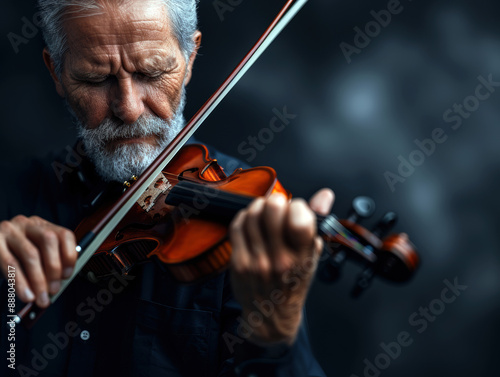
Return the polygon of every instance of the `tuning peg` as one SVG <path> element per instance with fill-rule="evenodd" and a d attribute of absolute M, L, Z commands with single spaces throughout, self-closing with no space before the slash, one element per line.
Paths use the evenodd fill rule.
<path fill-rule="evenodd" d="M 351 211 L 349 215 L 348 220 L 356 223 L 361 219 L 367 218 L 373 215 L 375 208 L 375 204 L 374 200 L 368 197 L 364 196 L 360 196 L 353 199 Z"/>
<path fill-rule="evenodd" d="M 331 256 L 325 261 L 321 265 L 318 269 L 318 273 L 317 276 L 319 280 L 325 283 L 330 283 L 335 281 L 339 279 L 341 273 L 341 269 L 346 259 L 346 252 L 342 250 L 338 252 Z"/>
<path fill-rule="evenodd" d="M 387 212 L 379 221 L 373 229 L 372 233 L 379 237 L 380 238 L 384 237 L 394 226 L 399 218 L 395 212 Z"/>
<path fill-rule="evenodd" d="M 375 272 L 373 268 L 372 267 L 368 267 L 360 274 L 352 291 L 351 292 L 352 297 L 357 298 L 369 287 L 372 281 L 375 274 Z"/>

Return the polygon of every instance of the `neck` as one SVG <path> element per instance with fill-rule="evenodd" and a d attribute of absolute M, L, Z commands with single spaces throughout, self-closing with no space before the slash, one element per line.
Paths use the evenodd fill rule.
<path fill-rule="evenodd" d="M 212 220 L 228 223 L 236 216 L 237 212 L 247 207 L 255 198 L 253 197 L 235 194 L 220 190 L 219 191 L 211 190 L 209 196 L 204 185 L 194 182 L 183 180 L 173 187 L 166 199 L 166 204 L 173 205 L 181 205 L 179 204 L 192 205 L 194 197 L 202 197 L 206 203 L 203 209 L 201 209 L 201 216 L 209 218 Z M 357 240 L 357 238 L 340 223 L 338 219 L 332 214 L 325 216 L 317 214 L 317 230 L 319 235 L 328 240 L 340 239 L 361 256 L 366 259 L 370 259 L 375 256 L 372 251 Z"/>

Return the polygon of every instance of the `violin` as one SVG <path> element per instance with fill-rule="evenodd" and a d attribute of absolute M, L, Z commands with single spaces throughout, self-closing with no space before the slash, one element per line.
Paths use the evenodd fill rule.
<path fill-rule="evenodd" d="M 100 194 L 95 201 L 99 204 L 93 214 L 82 221 L 75 231 L 78 257 L 72 276 L 63 282 L 58 293 L 50 297 L 51 304 L 56 301 L 75 277 L 81 272 L 94 283 L 115 273 L 128 274 L 139 264 L 158 259 L 179 282 L 190 283 L 218 273 L 228 266 L 232 249 L 227 236 L 229 222 L 239 210 L 246 207 L 256 197 L 280 193 L 291 199 L 291 194 L 279 183 L 275 170 L 269 167 L 260 167 L 236 171 L 228 176 L 202 145 L 184 145 L 225 96 L 308 0 L 287 0 L 285 5 L 258 41 L 224 82 L 152 164 L 138 177 L 134 176 L 122 184 L 118 196 L 111 190 Z M 352 259 L 367 266 L 352 294 L 357 295 L 366 288 L 373 277 L 378 276 L 394 281 L 406 281 L 412 276 L 419 263 L 418 255 L 405 233 L 383 237 L 395 222 L 395 215 L 386 216 L 377 229 L 370 232 L 356 223 L 363 206 L 358 199 L 356 215 L 340 221 L 334 215 L 317 216 L 318 232 L 325 241 L 327 251 L 321 259 L 319 275 L 324 281 L 332 281 L 336 279 L 345 260 Z M 19 312 L 15 322 L 31 328 L 44 311 L 30 302 Z"/>
<path fill-rule="evenodd" d="M 245 208 L 257 197 L 280 193 L 290 199 L 292 194 L 281 185 L 274 169 L 267 167 L 257 167 L 243 170 L 239 168 L 228 177 L 216 160 L 210 158 L 208 150 L 204 145 L 192 144 L 182 148 L 103 243 L 82 270 L 90 281 L 96 282 L 117 272 L 126 276 L 139 264 L 156 257 L 179 282 L 192 283 L 220 272 L 228 266 L 231 254 L 231 247 L 227 236 L 229 224 L 238 211 Z M 407 281 L 418 266 L 418 255 L 405 234 L 391 235 L 383 240 L 379 239 L 395 224 L 395 213 L 387 213 L 372 233 L 356 223 L 358 218 L 365 218 L 373 214 L 374 206 L 369 199 L 361 197 L 354 201 L 354 212 L 348 219 L 339 221 L 334 215 L 317 216 L 318 232 L 323 238 L 328 250 L 321 276 L 324 281 L 333 281 L 344 261 L 350 259 L 367 264 L 367 270 L 362 274 L 365 280 L 377 275 L 393 281 Z M 108 208 L 101 208 L 95 214 L 81 222 L 75 232 L 77 240 L 86 234 L 95 222 Z M 356 292 L 367 285 L 364 281 L 357 284 Z"/>

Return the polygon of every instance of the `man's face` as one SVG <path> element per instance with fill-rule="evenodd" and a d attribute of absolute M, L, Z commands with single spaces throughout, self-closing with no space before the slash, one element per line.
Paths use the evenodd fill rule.
<path fill-rule="evenodd" d="M 139 148 L 152 150 L 166 146 L 157 131 L 153 132 L 133 131 L 140 128 L 148 129 L 150 121 L 166 121 L 166 127 L 177 116 L 184 86 L 189 80 L 195 53 L 187 63 L 171 27 L 165 7 L 157 2 L 139 1 L 128 1 L 119 6 L 107 1 L 102 9 L 92 13 L 80 12 L 66 15 L 64 27 L 67 34 L 67 47 L 63 71 L 59 80 L 54 74 L 53 65 L 46 51 L 44 57 L 55 81 L 58 93 L 65 98 L 85 132 L 90 133 L 94 139 L 102 135 L 101 152 L 109 157 L 121 150 L 122 154 L 130 146 L 129 155 Z M 196 33 L 195 40 L 199 45 L 200 34 Z M 106 177 L 112 179 L 123 179 L 121 177 Z"/>

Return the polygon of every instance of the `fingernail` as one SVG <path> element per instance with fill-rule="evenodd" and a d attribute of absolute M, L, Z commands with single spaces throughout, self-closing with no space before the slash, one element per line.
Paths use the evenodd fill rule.
<path fill-rule="evenodd" d="M 53 294 L 54 294 L 58 292 L 61 286 L 61 285 L 60 281 L 54 281 L 50 283 L 49 288 L 50 292 Z"/>
<path fill-rule="evenodd" d="M 44 307 L 48 306 L 50 303 L 49 298 L 47 292 L 42 292 L 39 297 L 39 301 L 41 306 Z"/>
<path fill-rule="evenodd" d="M 26 300 L 31 301 L 35 299 L 35 296 L 32 291 L 28 288 L 27 287 L 24 291 L 25 296 Z"/>
<path fill-rule="evenodd" d="M 271 194 L 270 199 L 274 200 L 275 201 L 280 203 L 280 204 L 284 203 L 288 200 L 286 196 L 283 194 L 278 192 L 276 193 Z"/>
<path fill-rule="evenodd" d="M 299 197 L 295 202 L 290 208 L 290 212 L 292 224 L 296 226 L 307 226 L 312 220 L 312 212 L 305 201 Z"/>
<path fill-rule="evenodd" d="M 69 278 L 71 276 L 73 272 L 73 268 L 72 267 L 68 267 L 63 270 L 63 277 L 65 278 Z"/>

